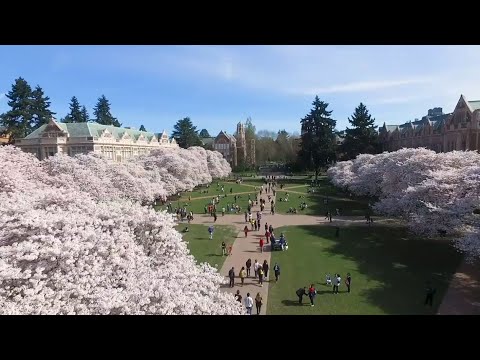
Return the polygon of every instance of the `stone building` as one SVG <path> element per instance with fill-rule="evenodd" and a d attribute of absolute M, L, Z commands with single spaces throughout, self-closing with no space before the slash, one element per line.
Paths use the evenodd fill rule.
<path fill-rule="evenodd" d="M 243 125 L 240 121 L 237 125 L 236 135 L 235 136 L 227 134 L 224 130 L 221 131 L 214 140 L 213 145 L 213 149 L 220 152 L 233 168 L 240 164 L 244 163 L 255 166 L 255 140 L 251 139 L 247 147 L 244 123 Z"/>
<path fill-rule="evenodd" d="M 93 122 L 89 123 L 64 123 L 58 122 L 53 119 L 47 124 L 43 125 L 23 139 L 19 139 L 15 141 L 15 145 L 24 151 L 35 154 L 38 159 L 42 160 L 58 153 L 63 153 L 72 156 L 82 153 L 87 153 L 91 152 L 103 154 L 110 159 L 120 162 L 138 155 L 149 153 L 153 149 L 163 146 L 170 147 L 179 147 L 174 139 L 170 140 L 165 131 L 161 134 L 157 134 L 126 128 L 122 128 L 98 124 Z"/>
<path fill-rule="evenodd" d="M 442 108 L 429 109 L 427 115 L 418 120 L 412 121 L 399 125 L 388 125 L 384 124 L 379 130 L 379 138 L 382 145 L 383 151 L 394 151 L 406 147 L 424 147 L 439 152 L 446 152 L 456 150 L 480 150 L 480 100 L 474 101 L 468 101 L 462 94 L 453 112 L 448 114 L 444 114 Z"/>

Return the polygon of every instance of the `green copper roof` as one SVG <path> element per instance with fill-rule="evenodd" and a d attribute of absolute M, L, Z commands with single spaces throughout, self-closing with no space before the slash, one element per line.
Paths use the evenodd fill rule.
<path fill-rule="evenodd" d="M 125 132 L 129 134 L 133 140 L 137 140 L 142 133 L 149 142 L 155 136 L 154 133 L 130 129 L 116 127 L 108 125 L 103 125 L 96 123 L 67 123 L 55 122 L 60 128 L 68 133 L 70 137 L 100 137 L 105 129 L 108 129 L 115 139 L 121 139 Z M 27 136 L 26 139 L 40 138 L 47 125 L 45 124 Z"/>

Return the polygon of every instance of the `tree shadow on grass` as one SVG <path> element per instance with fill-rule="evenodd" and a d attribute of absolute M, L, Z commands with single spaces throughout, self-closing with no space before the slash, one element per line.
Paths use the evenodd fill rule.
<path fill-rule="evenodd" d="M 360 292 L 365 301 L 381 309 L 388 314 L 435 314 L 445 294 L 451 279 L 463 257 L 445 240 L 431 240 L 410 236 L 404 227 L 386 226 L 375 225 L 371 227 L 353 226 L 342 228 L 339 239 L 335 237 L 335 232 L 330 228 L 319 226 L 302 226 L 300 227 L 320 241 L 319 237 L 326 239 L 325 246 L 315 248 L 317 240 L 311 243 L 312 250 L 317 249 L 333 257 L 342 257 L 354 263 L 356 268 L 351 270 L 352 276 L 352 292 Z M 437 290 L 432 308 L 422 306 L 425 298 L 426 281 L 430 281 Z M 362 276 L 363 288 L 356 287 L 355 273 Z M 342 275 L 341 292 L 346 292 L 344 281 L 346 273 Z M 342 269 L 324 269 L 332 274 Z M 343 266 L 339 258 L 339 267 Z M 376 286 L 368 285 L 375 282 Z"/>

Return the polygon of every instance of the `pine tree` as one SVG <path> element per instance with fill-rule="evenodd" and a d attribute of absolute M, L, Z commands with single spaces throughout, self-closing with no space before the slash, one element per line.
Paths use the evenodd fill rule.
<path fill-rule="evenodd" d="M 110 103 L 103 94 L 98 100 L 97 104 L 94 109 L 95 121 L 100 124 L 107 125 L 112 125 L 117 127 L 121 127 L 121 125 L 116 118 L 113 117 L 110 111 Z"/>
<path fill-rule="evenodd" d="M 89 115 L 85 106 L 82 106 L 81 112 L 81 116 L 82 122 L 89 122 L 90 120 Z"/>
<path fill-rule="evenodd" d="M 143 131 L 146 132 L 147 131 L 144 126 L 143 124 L 142 124 L 139 129 L 139 131 Z"/>
<path fill-rule="evenodd" d="M 82 111 L 79 103 L 77 97 L 73 96 L 69 105 L 70 111 L 63 120 L 63 122 L 70 123 L 75 123 L 86 122 L 84 121 L 83 120 Z"/>
<path fill-rule="evenodd" d="M 315 172 L 315 181 L 317 181 L 320 168 L 325 166 L 335 160 L 335 132 L 336 121 L 330 118 L 332 111 L 326 110 L 329 104 L 322 101 L 316 96 L 312 105 L 314 106 L 310 113 L 301 120 L 301 127 L 302 131 L 301 140 L 300 158 L 307 168 L 312 168 Z"/>
<path fill-rule="evenodd" d="M 375 124 L 375 120 L 369 113 L 366 107 L 363 103 L 360 103 L 353 113 L 352 117 L 348 119 L 349 122 L 352 126 L 352 128 L 347 128 L 345 139 L 341 147 L 342 151 L 345 155 L 346 160 L 355 158 L 358 154 L 366 153 L 375 154 L 378 150 L 378 138 Z"/>
<path fill-rule="evenodd" d="M 193 126 L 192 122 L 189 117 L 185 118 L 177 121 L 177 122 L 174 126 L 174 130 L 172 134 L 179 146 L 183 148 L 187 148 L 193 146 L 201 146 L 202 143 L 200 139 L 197 131 L 195 126 Z"/>
<path fill-rule="evenodd" d="M 32 131 L 47 123 L 52 119 L 55 113 L 50 110 L 50 98 L 44 94 L 43 89 L 37 85 L 35 89 L 32 93 L 32 106 L 31 111 L 33 116 L 32 121 Z"/>
<path fill-rule="evenodd" d="M 8 106 L 12 108 L 0 116 L 0 125 L 2 125 L 6 128 L 5 133 L 10 134 L 10 141 L 12 142 L 16 139 L 22 138 L 26 136 L 31 132 L 33 119 L 32 106 L 32 90 L 27 81 L 20 77 L 21 78 L 16 79 L 14 84 L 12 85 L 12 89 L 5 95 L 8 100 Z"/>

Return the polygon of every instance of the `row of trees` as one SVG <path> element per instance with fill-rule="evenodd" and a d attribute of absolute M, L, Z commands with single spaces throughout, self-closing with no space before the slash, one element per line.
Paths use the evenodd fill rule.
<path fill-rule="evenodd" d="M 469 257 L 480 258 L 480 220 L 479 209 L 480 189 L 477 182 L 480 177 L 480 154 L 475 151 L 458 151 L 439 153 L 422 148 L 405 148 L 394 152 L 386 152 L 377 155 L 365 154 L 357 156 L 354 160 L 339 162 L 329 169 L 327 173 L 333 183 L 357 195 L 365 195 L 380 199 L 373 207 L 377 212 L 389 216 L 401 217 L 407 221 L 410 229 L 415 233 L 434 237 L 444 234 L 456 235 L 455 244 L 458 249 L 464 251 Z"/>
<path fill-rule="evenodd" d="M 23 138 L 44 124 L 48 123 L 55 114 L 50 108 L 51 105 L 50 98 L 46 96 L 42 88 L 38 84 L 33 90 L 26 80 L 21 77 L 16 79 L 11 89 L 6 95 L 10 109 L 6 112 L 0 115 L 0 126 L 5 128 L 4 133 L 10 135 L 10 141 L 13 143 L 15 139 Z M 85 106 L 81 106 L 77 98 L 73 96 L 70 101 L 68 114 L 59 120 L 66 123 L 79 123 L 93 121 L 105 125 L 111 125 L 120 127 L 122 124 L 111 114 L 110 103 L 103 94 L 98 100 L 93 110 L 94 117 L 91 119 Z M 139 130 L 146 131 L 144 126 L 142 125 Z"/>
<path fill-rule="evenodd" d="M 0 160 L 4 174 L 0 178 L 0 196 L 2 203 L 0 210 L 0 314 L 244 314 L 242 307 L 231 295 L 221 291 L 220 287 L 225 281 L 218 271 L 206 264 L 197 264 L 179 233 L 171 216 L 140 204 L 185 190 L 218 177 L 227 176 L 231 169 L 220 153 L 198 148 L 182 149 L 176 148 L 160 149 L 138 159 L 134 162 L 116 163 L 92 154 L 71 157 L 60 154 L 41 161 L 13 146 L 0 147 Z"/>

